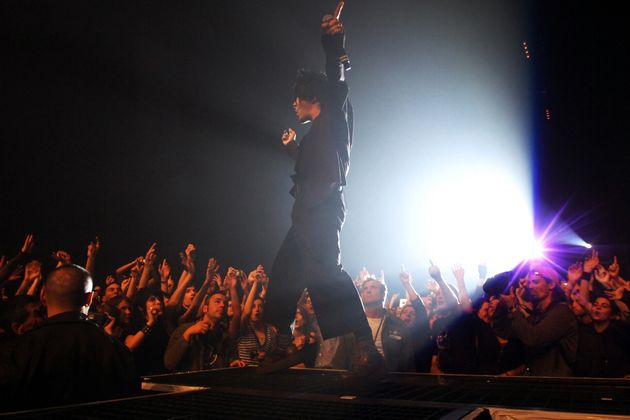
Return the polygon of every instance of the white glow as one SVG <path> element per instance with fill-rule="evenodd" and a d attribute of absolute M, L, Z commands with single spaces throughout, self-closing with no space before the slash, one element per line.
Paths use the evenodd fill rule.
<path fill-rule="evenodd" d="M 409 228 L 407 239 L 409 246 L 416 250 L 417 255 L 427 255 L 446 269 L 456 262 L 471 269 L 481 262 L 486 262 L 493 273 L 511 268 L 526 256 L 531 256 L 534 242 L 532 209 L 528 179 L 515 175 L 515 171 L 500 167 L 495 162 L 495 167 L 481 168 L 473 166 L 459 165 L 456 172 L 452 167 L 434 171 L 431 178 L 418 183 L 414 201 L 406 215 Z"/>

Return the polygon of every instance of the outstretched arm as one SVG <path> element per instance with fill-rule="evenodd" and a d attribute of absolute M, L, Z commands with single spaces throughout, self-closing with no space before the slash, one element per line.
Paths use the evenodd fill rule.
<path fill-rule="evenodd" d="M 343 10 L 344 2 L 340 0 L 333 15 L 328 15 L 324 16 L 321 26 L 322 32 L 322 44 L 326 57 L 326 72 L 329 83 L 343 82 L 345 79 L 345 72 L 349 68 L 349 58 L 345 51 L 345 30 L 340 20 L 341 11 Z"/>
<path fill-rule="evenodd" d="M 100 249 L 100 240 L 97 235 L 95 241 L 91 241 L 87 248 L 87 259 L 85 269 L 94 277 L 94 271 L 96 256 Z"/>

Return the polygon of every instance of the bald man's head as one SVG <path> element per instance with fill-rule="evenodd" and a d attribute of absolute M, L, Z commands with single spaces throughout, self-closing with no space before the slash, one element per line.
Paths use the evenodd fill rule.
<path fill-rule="evenodd" d="M 46 278 L 42 292 L 42 299 L 47 306 L 48 310 L 48 315 L 69 311 L 82 311 L 86 312 L 91 302 L 91 298 L 93 283 L 90 273 L 82 267 L 75 265 L 64 265 L 53 270 Z"/>

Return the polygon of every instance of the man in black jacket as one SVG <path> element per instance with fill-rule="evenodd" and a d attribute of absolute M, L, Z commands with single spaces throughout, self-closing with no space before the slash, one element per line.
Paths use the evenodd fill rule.
<path fill-rule="evenodd" d="M 0 392 L 3 396 L 3 409 L 24 409 L 127 397 L 139 392 L 139 379 L 135 373 L 132 355 L 122 343 L 106 334 L 99 326 L 87 319 L 87 313 L 92 300 L 92 280 L 88 271 L 76 265 L 64 265 L 53 270 L 46 279 L 41 294 L 42 303 L 46 306 L 48 318 L 37 327 L 17 339 L 6 360 L 0 361 Z"/>
<path fill-rule="evenodd" d="M 282 333 L 289 334 L 289 326 L 293 319 L 297 300 L 306 286 L 311 297 L 324 339 L 354 332 L 360 352 L 353 375 L 360 378 L 373 371 L 376 376 L 384 371 L 384 362 L 374 346 L 360 300 L 351 278 L 341 267 L 339 236 L 345 217 L 345 206 L 343 193 L 349 166 L 349 158 L 352 141 L 352 109 L 349 103 L 344 64 L 347 60 L 344 50 L 345 33 L 339 18 L 343 2 L 337 8 L 334 16 L 326 16 L 322 24 L 322 42 L 326 58 L 326 74 L 301 70 L 295 84 L 294 110 L 300 123 L 311 123 L 310 129 L 298 145 L 294 129 L 286 129 L 281 140 L 295 161 L 294 187 L 291 192 L 295 199 L 292 214 L 292 225 L 278 253 L 271 272 L 271 280 L 267 296 L 267 316 L 269 321 L 277 325 Z"/>

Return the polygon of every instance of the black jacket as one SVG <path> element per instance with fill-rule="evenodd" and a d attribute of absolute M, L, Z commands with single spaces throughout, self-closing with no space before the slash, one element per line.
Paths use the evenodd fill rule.
<path fill-rule="evenodd" d="M 108 335 L 96 324 L 88 320 L 83 314 L 76 312 L 67 312 L 50 317 L 37 327 L 17 339 L 7 354 L 8 359 L 3 361 L 0 376 L 0 386 L 5 409 L 32 408 L 128 397 L 139 392 L 140 384 L 130 351 L 116 339 Z"/>

